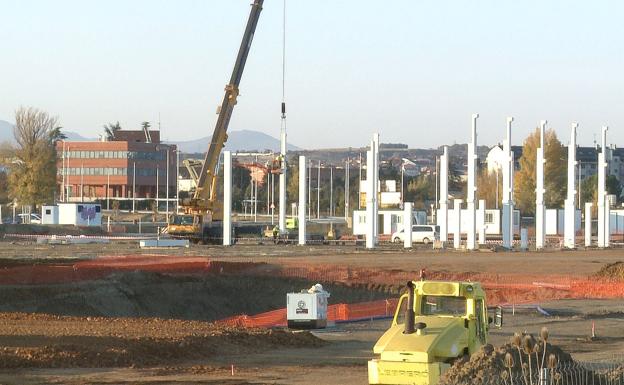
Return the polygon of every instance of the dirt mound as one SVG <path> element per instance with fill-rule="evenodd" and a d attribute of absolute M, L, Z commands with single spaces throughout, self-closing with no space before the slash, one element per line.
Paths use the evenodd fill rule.
<path fill-rule="evenodd" d="M 620 261 L 615 262 L 605 266 L 595 274 L 595 277 L 610 279 L 608 280 L 624 281 L 624 262 Z"/>
<path fill-rule="evenodd" d="M 278 347 L 316 347 L 324 345 L 323 341 L 306 332 L 294 333 L 282 330 L 252 329 L 243 329 L 219 326 L 205 322 L 155 319 L 94 318 L 70 317 L 16 313 L 0 313 L 0 326 L 3 331 L 0 341 L 0 368 L 44 367 L 49 368 L 78 367 L 141 367 L 204 359 L 217 355 L 240 354 L 265 350 Z"/>
<path fill-rule="evenodd" d="M 528 365 L 530 361 L 534 376 L 536 372 L 535 368 L 539 365 L 541 366 L 542 354 L 543 354 L 541 349 L 537 356 L 533 352 L 529 357 L 524 352 L 520 353 L 516 347 L 510 344 L 506 344 L 496 349 L 491 345 L 488 344 L 482 348 L 468 359 L 458 360 L 442 377 L 440 381 L 440 385 L 444 385 L 501 384 L 501 377 L 507 377 L 510 370 L 506 367 L 505 358 L 508 352 L 512 358 L 512 376 L 520 379 L 523 375 L 522 367 L 525 366 L 524 373 L 528 375 Z M 547 343 L 546 360 L 553 353 L 557 359 L 558 364 L 563 365 L 574 363 L 571 356 L 556 346 Z"/>

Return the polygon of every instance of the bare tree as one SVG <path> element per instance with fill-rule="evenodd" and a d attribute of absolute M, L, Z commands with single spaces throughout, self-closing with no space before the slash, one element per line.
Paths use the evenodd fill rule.
<path fill-rule="evenodd" d="M 16 112 L 16 123 L 14 127 L 14 136 L 20 149 L 33 148 L 39 140 L 44 140 L 49 141 L 57 139 L 53 136 L 57 133 L 61 135 L 57 117 L 52 117 L 46 113 L 35 108 L 31 107 L 26 108 L 20 107 Z"/>
<path fill-rule="evenodd" d="M 64 138 L 56 117 L 52 117 L 46 112 L 30 107 L 21 107 L 16 111 L 15 120 L 14 135 L 17 143 L 17 147 L 9 176 L 9 190 L 10 196 L 23 204 L 36 205 L 41 203 L 53 201 L 56 184 L 56 165 L 57 161 L 56 142 Z"/>

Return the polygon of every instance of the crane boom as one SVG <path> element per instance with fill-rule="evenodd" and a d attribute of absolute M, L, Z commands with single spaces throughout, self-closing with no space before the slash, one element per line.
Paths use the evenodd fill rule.
<path fill-rule="evenodd" d="M 218 112 L 218 117 L 210 143 L 204 160 L 197 187 L 192 200 L 193 211 L 210 210 L 215 205 L 217 186 L 216 182 L 217 176 L 217 167 L 220 154 L 227 139 L 227 130 L 239 92 L 239 86 L 250 49 L 264 0 L 254 0 L 243 37 L 229 83 L 225 86 L 225 94 L 222 103 Z"/>

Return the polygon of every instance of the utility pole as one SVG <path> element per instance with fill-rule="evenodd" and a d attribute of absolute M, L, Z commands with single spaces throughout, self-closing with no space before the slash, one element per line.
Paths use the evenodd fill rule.
<path fill-rule="evenodd" d="M 81 162 L 81 180 L 80 184 L 81 194 L 81 202 L 84 201 L 84 183 L 83 185 L 84 177 L 84 164 L 85 163 Z"/>
<path fill-rule="evenodd" d="M 349 215 L 350 193 L 350 160 L 348 156 L 346 163 L 345 172 L 345 180 L 344 203 L 344 212 L 345 220 L 347 220 Z"/>
<path fill-rule="evenodd" d="M 106 194 L 107 206 L 107 210 L 110 210 L 110 168 L 107 168 L 107 187 Z"/>
<path fill-rule="evenodd" d="M 133 178 L 132 197 L 132 212 L 136 212 L 136 208 L 135 204 L 136 198 L 136 162 L 133 162 Z"/>
<path fill-rule="evenodd" d="M 317 185 L 317 219 L 320 219 L 320 180 L 321 166 L 321 162 L 319 159 L 318 166 Z"/>
<path fill-rule="evenodd" d="M 330 199 L 329 212 L 329 216 L 332 217 L 333 215 L 333 166 L 330 166 Z"/>
<path fill-rule="evenodd" d="M 166 176 L 166 185 L 167 183 L 166 190 L 166 222 L 169 223 L 169 194 L 170 186 L 169 182 L 170 164 L 170 148 L 168 145 L 166 148 L 167 153 L 166 154 L 166 163 L 167 167 Z"/>
<path fill-rule="evenodd" d="M 159 206 L 159 169 L 158 164 L 157 162 L 156 173 L 156 200 L 155 198 L 156 206 L 156 211 L 158 214 Z"/>
<path fill-rule="evenodd" d="M 66 166 L 65 161 L 66 163 L 66 157 L 65 142 L 63 139 L 63 146 L 62 167 L 62 176 L 61 197 L 61 201 L 65 202 L 65 188 L 66 170 Z M 0 219 L 1 221 L 1 217 L 0 215 Z"/>
<path fill-rule="evenodd" d="M 267 201 L 266 212 L 267 218 L 270 214 L 270 180 L 271 174 L 269 170 L 267 173 Z"/>
<path fill-rule="evenodd" d="M 176 214 L 180 213 L 179 212 L 179 157 L 180 151 L 176 147 L 176 174 L 175 172 L 176 178 Z"/>
<path fill-rule="evenodd" d="M 359 168 L 358 187 L 358 210 L 361 210 L 361 191 L 362 171 L 362 154 L 360 151 L 359 156 Z"/>
<path fill-rule="evenodd" d="M 308 187 L 308 194 L 307 198 L 308 202 L 307 201 L 308 208 L 307 206 L 308 214 L 308 220 L 312 219 L 311 218 L 311 176 L 312 160 L 308 161 L 308 174 L 307 172 L 308 181 L 307 179 L 308 184 L 307 189 Z"/>

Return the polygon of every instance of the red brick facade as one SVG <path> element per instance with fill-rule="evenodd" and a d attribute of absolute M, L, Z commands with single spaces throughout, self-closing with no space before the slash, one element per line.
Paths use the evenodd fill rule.
<path fill-rule="evenodd" d="M 121 131 L 114 141 L 62 141 L 57 143 L 57 150 L 59 155 L 57 176 L 59 196 L 66 201 L 83 201 L 113 198 L 133 198 L 133 178 L 136 188 L 136 198 L 156 198 L 156 184 L 158 180 L 160 198 L 166 198 L 167 152 L 169 152 L 169 197 L 174 199 L 176 192 L 176 145 L 160 144 L 158 131 L 151 131 L 152 143 L 146 143 L 143 131 Z"/>

